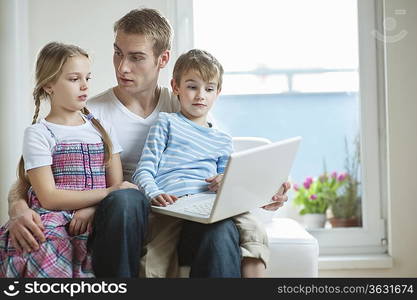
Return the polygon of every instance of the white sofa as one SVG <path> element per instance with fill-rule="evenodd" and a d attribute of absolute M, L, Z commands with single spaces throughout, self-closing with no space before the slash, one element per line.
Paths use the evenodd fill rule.
<path fill-rule="evenodd" d="M 318 277 L 318 262 L 319 248 L 317 240 L 310 234 L 296 221 L 290 218 L 273 218 L 264 225 L 268 234 L 270 253 L 270 260 L 266 272 L 266 277 Z"/>

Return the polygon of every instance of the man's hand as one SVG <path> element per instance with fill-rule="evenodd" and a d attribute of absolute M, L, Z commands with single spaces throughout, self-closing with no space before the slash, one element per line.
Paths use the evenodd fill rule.
<path fill-rule="evenodd" d="M 42 243 L 46 240 L 43 233 L 44 227 L 38 214 L 30 208 L 26 207 L 25 209 L 20 209 L 19 214 L 10 218 L 9 223 L 9 232 L 12 244 L 19 252 L 30 252 L 39 249 L 38 241 Z"/>
<path fill-rule="evenodd" d="M 81 209 L 80 209 L 75 212 L 73 218 L 70 223 L 69 226 L 69 231 L 70 235 L 74 236 L 82 234 L 86 232 L 86 231 L 91 232 L 92 228 L 92 224 L 94 216 L 96 210 L 96 206 L 93 206 Z"/>
<path fill-rule="evenodd" d="M 123 182 L 112 185 L 114 186 L 109 187 L 110 191 L 113 191 L 127 189 L 133 188 L 134 189 L 138 189 L 138 186 L 132 183 L 127 181 L 123 181 Z"/>
<path fill-rule="evenodd" d="M 223 174 L 218 174 L 209 178 L 205 179 L 205 181 L 209 183 L 208 188 L 209 190 L 216 193 L 219 188 L 223 178 Z"/>
<path fill-rule="evenodd" d="M 178 199 L 176 196 L 167 194 L 161 194 L 155 197 L 151 200 L 151 204 L 157 206 L 166 206 L 173 203 Z"/>
<path fill-rule="evenodd" d="M 285 182 L 280 188 L 276 194 L 272 197 L 273 203 L 263 206 L 262 208 L 266 210 L 275 211 L 279 208 L 283 206 L 286 201 L 288 200 L 288 195 L 287 197 L 286 192 L 291 188 L 291 184 L 289 182 Z"/>

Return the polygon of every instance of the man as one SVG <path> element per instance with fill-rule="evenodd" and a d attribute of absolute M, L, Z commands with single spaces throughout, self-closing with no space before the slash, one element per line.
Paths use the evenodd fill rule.
<path fill-rule="evenodd" d="M 99 120 L 104 120 L 113 124 L 123 150 L 121 156 L 125 180 L 131 181 L 131 176 L 135 169 L 150 127 L 155 122 L 159 112 L 174 112 L 179 110 L 178 101 L 167 88 L 161 87 L 157 84 L 160 70 L 166 66 L 170 58 L 172 31 L 170 24 L 158 11 L 149 9 L 131 11 L 116 22 L 114 28 L 115 36 L 113 61 L 118 85 L 89 100 L 88 106 Z M 169 217 L 149 215 L 149 204 L 135 188 L 113 192 L 100 203 L 95 213 L 94 230 L 89 241 L 93 256 L 93 267 L 97 277 L 137 277 L 140 270 L 142 276 L 167 276 L 176 272 L 176 253 L 174 245 L 178 242 L 181 220 Z M 190 277 L 240 277 L 240 259 L 239 236 L 235 225 L 230 219 L 213 224 L 205 225 L 194 223 L 183 229 L 190 248 L 183 253 L 178 253 L 180 260 L 191 267 Z M 15 246 L 26 251 L 36 250 L 39 242 L 44 241 L 40 219 L 36 213 L 29 209 L 24 199 L 28 187 L 15 186 L 11 190 L 9 196 L 10 235 Z M 281 192 L 272 198 L 277 202 L 269 205 L 264 209 L 275 210 L 287 200 L 285 193 L 289 186 L 287 182 Z"/>

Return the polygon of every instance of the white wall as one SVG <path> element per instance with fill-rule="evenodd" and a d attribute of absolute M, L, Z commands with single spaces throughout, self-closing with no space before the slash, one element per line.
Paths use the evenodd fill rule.
<path fill-rule="evenodd" d="M 27 69 L 28 63 L 28 6 L 26 0 L 13 1 L 9 0 L 0 0 L 0 93 L 0 204 L 0 223 L 4 223 L 7 212 L 7 194 L 9 187 L 16 177 L 16 168 L 21 152 L 21 148 L 23 132 L 25 125 L 29 122 L 28 119 L 31 109 L 29 85 L 29 74 Z"/>
<path fill-rule="evenodd" d="M 74 0 L 70 1 L 60 0 L 37 0 L 29 2 L 30 15 L 29 16 L 29 36 L 30 54 L 31 62 L 34 62 L 38 50 L 49 41 L 60 41 L 77 45 L 87 50 L 92 56 L 93 63 L 92 70 L 91 95 L 94 95 L 116 84 L 112 62 L 113 46 L 113 23 L 132 9 L 142 7 L 152 7 L 160 10 L 166 15 L 167 5 L 165 0 L 148 0 L 144 1 L 130 0 Z M 163 79 L 167 78 L 168 73 L 162 72 Z"/>
<path fill-rule="evenodd" d="M 385 0 L 385 19 L 393 17 L 396 21 L 396 28 L 385 34 L 392 36 L 404 30 L 408 31 L 406 37 L 394 43 L 387 43 L 386 54 L 387 64 L 386 68 L 387 92 L 388 150 L 388 217 L 390 225 L 388 234 L 390 251 L 393 257 L 394 267 L 390 269 L 346 270 L 334 271 L 320 271 L 319 276 L 368 276 L 417 277 L 417 261 L 416 257 L 417 249 L 417 195 L 416 191 L 417 151 L 417 51 L 417 0 Z M 398 10 L 405 10 L 406 15 L 398 14 Z"/>

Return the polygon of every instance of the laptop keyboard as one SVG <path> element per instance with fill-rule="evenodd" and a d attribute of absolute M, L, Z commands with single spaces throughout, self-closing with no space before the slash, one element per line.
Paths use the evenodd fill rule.
<path fill-rule="evenodd" d="M 212 209 L 213 203 L 212 201 L 201 201 L 201 202 L 193 204 L 193 205 L 184 208 L 184 211 L 189 213 L 198 214 L 204 216 L 205 216 L 209 215 Z"/>

